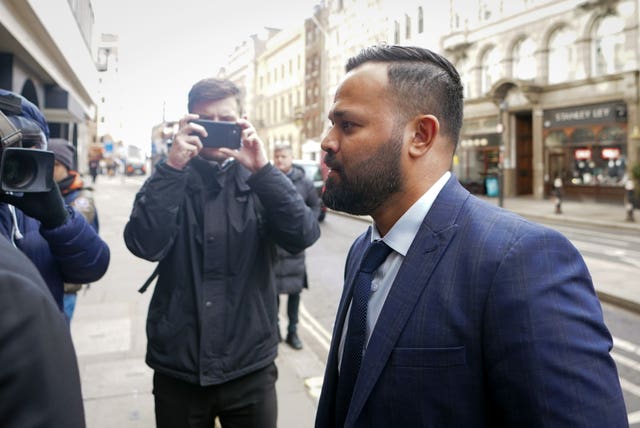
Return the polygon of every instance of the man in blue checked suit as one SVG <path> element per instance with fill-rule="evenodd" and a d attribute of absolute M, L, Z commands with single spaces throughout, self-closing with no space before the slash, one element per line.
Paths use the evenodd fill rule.
<path fill-rule="evenodd" d="M 329 115 L 332 125 L 322 142 L 330 172 L 323 198 L 328 207 L 360 215 L 371 215 L 375 223 L 355 241 L 347 256 L 344 289 L 338 309 L 316 421 L 316 427 L 627 427 L 628 423 L 616 367 L 609 353 L 613 345 L 587 268 L 579 252 L 561 234 L 486 203 L 469 194 L 449 171 L 463 118 L 462 88 L 457 70 L 445 59 L 427 49 L 395 46 L 369 47 L 348 61 L 346 74 L 336 93 Z M 391 251 L 371 275 L 360 264 L 373 251 L 371 242 L 381 240 Z"/>

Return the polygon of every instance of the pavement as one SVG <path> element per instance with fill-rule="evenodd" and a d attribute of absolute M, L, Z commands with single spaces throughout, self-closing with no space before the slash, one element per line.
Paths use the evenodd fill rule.
<path fill-rule="evenodd" d="M 100 215 L 101 235 L 110 246 L 112 256 L 109 270 L 101 280 L 80 293 L 71 329 L 79 361 L 87 424 L 88 428 L 154 427 L 153 397 L 151 392 L 152 372 L 144 362 L 146 346 L 145 321 L 151 291 L 141 295 L 135 292 L 153 270 L 155 265 L 132 256 L 123 244 L 122 231 L 130 213 L 134 195 L 142 182 L 142 178 L 111 178 L 100 176 L 95 186 L 95 196 Z M 278 402 L 278 427 L 283 428 L 313 428 L 321 377 L 325 364 L 307 347 L 300 351 L 296 351 L 282 344 L 276 362 L 279 372 L 277 384 Z M 573 201 L 564 201 L 561 214 L 554 214 L 554 206 L 550 200 L 537 200 L 528 197 L 504 198 L 503 207 L 534 220 L 550 220 L 572 224 L 584 224 L 620 228 L 640 237 L 640 212 L 636 210 L 636 222 L 627 222 L 623 205 Z M 640 295 L 628 278 L 624 281 L 606 281 L 607 286 L 600 287 L 594 278 L 600 298 L 640 311 Z M 286 325 L 285 305 L 281 305 L 281 326 Z M 496 199 L 486 198 L 488 202 L 498 204 Z"/>
<path fill-rule="evenodd" d="M 555 214 L 555 204 L 549 199 L 540 200 L 530 197 L 504 198 L 503 207 L 533 221 L 550 222 L 569 225 L 577 225 L 601 227 L 621 230 L 632 236 L 640 237 L 640 210 L 634 210 L 633 221 L 628 221 L 624 205 L 622 201 L 618 204 L 604 203 L 598 203 L 590 201 L 563 201 L 560 214 Z M 603 264 L 603 261 L 585 258 L 587 265 L 591 268 L 594 286 L 601 301 L 619 306 L 640 314 L 640 293 L 638 289 L 638 283 L 629 274 L 637 274 L 637 270 L 620 268 L 616 272 L 617 278 L 613 278 L 611 273 L 606 278 L 599 277 L 592 267 L 597 263 Z M 497 198 L 483 198 L 491 203 L 498 204 Z"/>

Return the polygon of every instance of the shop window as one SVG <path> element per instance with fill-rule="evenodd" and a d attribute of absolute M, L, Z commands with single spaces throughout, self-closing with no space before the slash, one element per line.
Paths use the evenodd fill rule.
<path fill-rule="evenodd" d="M 530 38 L 524 38 L 515 45 L 513 52 L 513 75 L 517 78 L 526 80 L 529 79 L 533 79 L 536 75 L 536 69 L 537 65 L 535 55 L 536 45 Z"/>
<path fill-rule="evenodd" d="M 576 55 L 575 54 L 575 43 L 576 37 L 575 32 L 564 27 L 553 32 L 549 40 L 548 67 L 548 79 L 550 84 L 565 82 L 574 78 L 575 74 Z"/>
<path fill-rule="evenodd" d="M 571 161 L 571 184 L 578 185 L 607 185 L 620 186 L 624 184 L 626 167 L 626 153 L 624 144 L 605 145 L 595 144 L 575 146 L 568 148 Z"/>
<path fill-rule="evenodd" d="M 484 194 L 486 191 L 485 187 L 487 178 L 493 177 L 497 176 L 498 171 L 499 153 L 499 138 L 498 134 L 489 134 L 491 135 L 470 136 L 464 137 L 459 143 L 453 168 L 455 174 L 468 190 L 477 194 Z"/>
<path fill-rule="evenodd" d="M 563 146 L 567 144 L 568 138 L 564 131 L 560 130 L 556 130 L 558 131 L 553 131 L 549 133 L 545 139 L 545 146 L 550 147 L 554 147 Z"/>
<path fill-rule="evenodd" d="M 572 148 L 572 176 L 571 183 L 575 185 L 588 185 L 593 184 L 595 164 L 592 151 L 589 147 L 579 147 L 575 148 Z"/>
<path fill-rule="evenodd" d="M 617 143 L 621 144 L 626 142 L 627 135 L 625 129 L 619 126 L 612 126 L 603 128 L 598 135 L 597 141 L 603 144 L 608 144 Z"/>
<path fill-rule="evenodd" d="M 576 128 L 571 135 L 571 143 L 583 143 L 587 142 L 591 143 L 595 141 L 595 137 L 593 131 L 589 128 Z"/>

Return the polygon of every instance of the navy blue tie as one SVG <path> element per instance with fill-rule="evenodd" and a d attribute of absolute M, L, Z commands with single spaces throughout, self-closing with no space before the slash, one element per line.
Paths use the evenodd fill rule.
<path fill-rule="evenodd" d="M 341 363 L 336 398 L 336 427 L 343 427 L 345 420 L 362 360 L 366 334 L 367 309 L 371 288 L 371 283 L 375 272 L 380 265 L 388 256 L 391 250 L 381 239 L 372 243 L 366 251 L 354 283 L 352 299 Z"/>

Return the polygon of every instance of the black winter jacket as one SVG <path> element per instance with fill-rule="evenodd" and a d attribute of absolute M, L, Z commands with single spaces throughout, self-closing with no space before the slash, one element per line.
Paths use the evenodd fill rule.
<path fill-rule="evenodd" d="M 308 288 L 305 261 L 305 252 L 292 253 L 277 245 L 276 250 L 276 260 L 275 269 L 277 289 L 280 294 L 291 294 L 301 292 L 303 288 Z M 287 176 L 292 182 L 296 189 L 313 213 L 318 218 L 320 211 L 320 199 L 314 186 L 312 181 L 308 179 L 305 175 L 304 169 L 294 164 L 291 170 Z"/>
<path fill-rule="evenodd" d="M 277 297 L 272 266 L 276 243 L 293 252 L 300 252 L 317 240 L 320 233 L 315 214 L 304 203 L 289 180 L 270 163 L 253 174 L 234 160 L 221 171 L 199 158 L 194 158 L 182 172 L 161 163 L 138 193 L 124 235 L 127 247 L 136 256 L 153 261 L 160 261 L 158 280 L 150 303 L 147 321 L 147 364 L 156 371 L 202 386 L 223 383 L 260 369 L 273 362 L 277 354 Z"/>

